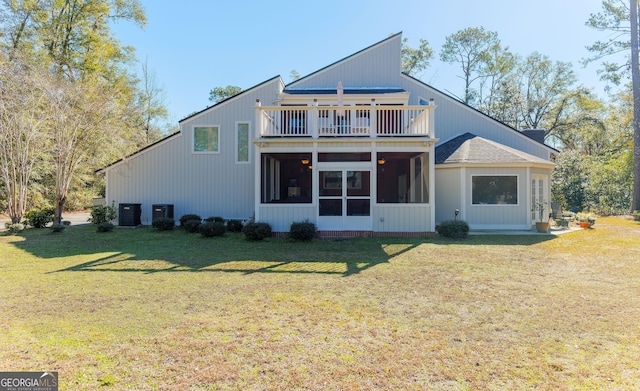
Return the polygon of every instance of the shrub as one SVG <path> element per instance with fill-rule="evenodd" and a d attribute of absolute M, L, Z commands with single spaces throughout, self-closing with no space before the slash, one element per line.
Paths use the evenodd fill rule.
<path fill-rule="evenodd" d="M 192 220 L 196 220 L 200 222 L 202 221 L 202 219 L 199 215 L 193 214 L 186 214 L 179 218 L 180 224 L 182 226 L 184 226 L 187 221 Z"/>
<path fill-rule="evenodd" d="M 21 223 L 16 223 L 14 224 L 10 223 L 6 223 L 5 226 L 9 233 L 12 234 L 16 234 L 24 230 L 25 229 L 25 225 Z"/>
<path fill-rule="evenodd" d="M 462 220 L 447 220 L 440 223 L 438 230 L 439 234 L 445 237 L 456 239 L 462 238 L 466 238 L 469 231 L 469 227 L 467 222 Z"/>
<path fill-rule="evenodd" d="M 253 222 L 254 223 L 249 223 L 244 226 L 243 231 L 245 235 L 246 239 L 258 241 L 271 236 L 272 230 L 271 226 L 267 223 Z"/>
<path fill-rule="evenodd" d="M 224 218 L 219 216 L 214 216 L 216 217 L 209 217 L 205 219 L 205 222 L 212 223 L 224 223 Z"/>
<path fill-rule="evenodd" d="M 199 227 L 202 223 L 201 224 L 201 220 L 188 220 L 184 223 L 183 227 L 186 232 L 190 233 L 194 233 L 198 232 Z"/>
<path fill-rule="evenodd" d="M 152 222 L 152 227 L 160 231 L 171 230 L 173 230 L 175 226 L 175 220 L 171 218 L 155 218 Z"/>
<path fill-rule="evenodd" d="M 224 224 L 220 222 L 207 222 L 199 225 L 199 230 L 200 234 L 204 237 L 208 237 L 223 236 L 226 231 Z"/>
<path fill-rule="evenodd" d="M 35 228 L 43 228 L 49 223 L 53 221 L 54 214 L 55 212 L 53 208 L 45 208 L 45 209 L 29 211 L 24 216 L 27 224 Z"/>
<path fill-rule="evenodd" d="M 307 241 L 311 240 L 315 237 L 316 231 L 316 225 L 310 222 L 293 222 L 290 227 L 289 237 L 292 239 L 302 241 Z"/>
<path fill-rule="evenodd" d="M 56 233 L 64 231 L 64 229 L 67 227 L 63 224 L 53 224 L 51 227 L 52 231 Z"/>
<path fill-rule="evenodd" d="M 114 229 L 114 225 L 112 223 L 108 222 L 104 222 L 97 225 L 97 232 L 110 232 Z"/>
<path fill-rule="evenodd" d="M 117 218 L 117 214 L 115 205 L 113 201 L 111 206 L 96 205 L 91 207 L 91 215 L 89 221 L 96 225 L 98 225 L 102 223 L 109 222 Z"/>
<path fill-rule="evenodd" d="M 70 226 L 71 224 L 71 222 L 67 220 L 63 220 L 65 221 L 62 221 L 62 224 L 66 226 Z"/>
<path fill-rule="evenodd" d="M 640 221 L 640 210 L 635 210 L 633 213 L 634 220 L 636 221 Z"/>
<path fill-rule="evenodd" d="M 227 230 L 230 232 L 242 232 L 243 226 L 242 222 L 239 220 L 234 219 L 227 221 Z"/>

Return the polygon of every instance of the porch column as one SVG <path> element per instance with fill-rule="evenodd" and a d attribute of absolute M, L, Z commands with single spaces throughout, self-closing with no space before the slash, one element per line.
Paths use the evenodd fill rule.
<path fill-rule="evenodd" d="M 370 121 L 370 125 L 369 123 L 370 129 L 371 135 L 369 135 L 373 138 L 377 138 L 377 116 L 376 111 L 375 98 L 372 98 L 371 100 Z"/>
<path fill-rule="evenodd" d="M 435 100 L 434 98 L 430 98 L 429 103 L 429 124 L 428 135 L 431 139 L 435 137 L 435 117 L 434 113 L 435 105 Z"/>
<path fill-rule="evenodd" d="M 311 116 L 310 127 L 311 125 L 311 134 L 313 139 L 317 139 L 318 137 L 318 104 L 317 99 L 314 98 L 314 100 L 312 104 L 313 108 L 310 112 Z"/>
<path fill-rule="evenodd" d="M 259 221 L 260 217 L 261 193 L 261 171 L 262 167 L 261 152 L 261 142 L 255 142 L 254 146 L 254 215 L 255 221 Z M 259 99 L 256 99 L 256 129 L 255 136 L 256 140 L 260 140 L 263 127 L 263 116 L 260 109 L 261 103 Z"/>
<path fill-rule="evenodd" d="M 255 108 L 256 117 L 255 118 L 256 127 L 255 136 L 256 138 L 260 138 L 263 127 L 263 117 L 260 109 L 261 105 L 261 103 L 260 99 L 256 99 Z"/>

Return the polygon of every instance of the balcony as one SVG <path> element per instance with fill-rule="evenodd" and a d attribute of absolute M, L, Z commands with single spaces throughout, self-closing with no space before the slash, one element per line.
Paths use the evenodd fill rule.
<path fill-rule="evenodd" d="M 373 105 L 353 106 L 284 106 L 262 107 L 259 103 L 256 107 L 257 113 L 257 137 L 308 137 L 312 138 L 329 137 L 402 137 L 406 136 L 417 137 L 433 137 L 434 119 L 432 112 L 436 105 L 424 106 Z"/>

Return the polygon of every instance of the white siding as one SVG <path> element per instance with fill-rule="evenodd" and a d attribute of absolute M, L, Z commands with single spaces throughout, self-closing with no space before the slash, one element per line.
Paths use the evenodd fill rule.
<path fill-rule="evenodd" d="M 400 81 L 402 36 L 397 34 L 347 58 L 329 66 L 317 72 L 290 84 L 289 87 L 336 87 L 339 80 L 346 87 L 399 86 Z"/>
<path fill-rule="evenodd" d="M 312 204 L 296 205 L 287 204 L 289 205 L 278 206 L 274 205 L 260 205 L 260 221 L 268 223 L 271 225 L 273 232 L 289 232 L 291 223 L 307 221 L 315 223 L 316 217 L 316 211 L 317 207 Z"/>
<path fill-rule="evenodd" d="M 436 206 L 435 219 L 437 224 L 445 220 L 453 219 L 455 215 L 454 213 L 456 209 L 463 211 L 463 207 L 461 193 L 461 168 L 446 168 L 436 167 L 435 174 L 435 202 Z"/>
<path fill-rule="evenodd" d="M 522 229 L 526 230 L 530 229 L 529 218 L 530 211 L 528 202 L 529 194 L 529 190 L 527 168 L 465 168 L 464 173 L 464 183 L 466 187 L 464 205 L 464 213 L 461 217 L 468 222 L 471 229 L 481 230 L 484 229 Z M 472 205 L 472 188 L 471 181 L 474 175 L 518 175 L 518 205 Z"/>
<path fill-rule="evenodd" d="M 235 127 L 237 121 L 245 121 L 250 123 L 250 133 L 253 137 L 255 126 L 255 99 L 272 100 L 281 87 L 281 79 L 274 79 L 266 83 L 181 122 L 181 134 L 147 150 L 142 151 L 130 158 L 107 169 L 107 203 L 142 203 L 142 224 L 151 224 L 151 208 L 153 204 L 173 204 L 175 219 L 187 213 L 196 213 L 204 218 L 212 216 L 221 216 L 225 218 L 250 218 L 254 212 L 254 161 L 249 164 L 236 164 L 235 159 Z M 219 136 L 220 154 L 193 154 L 193 126 L 220 125 Z M 253 155 L 254 144 L 250 143 L 250 156 Z"/>
<path fill-rule="evenodd" d="M 525 152 L 544 159 L 549 160 L 551 149 L 541 144 L 495 120 L 434 89 L 405 76 L 402 80 L 401 87 L 411 93 L 409 105 L 417 105 L 420 97 L 427 99 L 434 98 L 437 108 L 435 112 L 435 137 L 439 139 L 437 145 L 452 139 L 467 132 Z"/>
<path fill-rule="evenodd" d="M 378 204 L 374 207 L 372 207 L 374 231 L 377 232 L 434 232 L 436 228 L 431 226 L 431 206 L 426 204 Z"/>

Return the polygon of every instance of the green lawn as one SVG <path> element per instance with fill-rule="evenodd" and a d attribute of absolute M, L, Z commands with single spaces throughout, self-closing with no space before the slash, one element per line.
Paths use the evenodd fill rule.
<path fill-rule="evenodd" d="M 237 233 L 210 239 L 181 232 L 157 232 L 150 229 L 119 229 L 102 235 L 92 227 L 72 227 L 58 235 L 46 230 L 30 230 L 16 236 L 0 236 L 0 371 L 58 371 L 62 390 L 168 390 L 271 390 L 294 389 L 331 390 L 411 390 L 632 389 L 640 384 L 640 223 L 616 218 L 599 218 L 594 228 L 556 236 L 473 236 L 466 240 L 377 238 L 291 242 L 283 238 L 248 243 Z"/>

